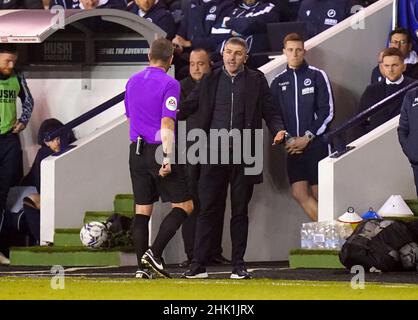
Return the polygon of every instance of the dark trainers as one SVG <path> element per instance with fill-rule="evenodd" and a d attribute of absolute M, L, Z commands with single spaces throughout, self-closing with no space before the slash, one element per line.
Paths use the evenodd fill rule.
<path fill-rule="evenodd" d="M 135 276 L 136 278 L 147 279 L 152 279 L 152 273 L 147 269 L 141 268 L 136 271 Z"/>
<path fill-rule="evenodd" d="M 230 278 L 233 279 L 239 279 L 237 280 L 244 279 L 250 279 L 252 278 L 251 274 L 247 271 L 245 267 L 235 267 L 232 272 Z"/>
<path fill-rule="evenodd" d="M 191 265 L 192 261 L 188 259 L 184 261 L 179 264 L 179 267 L 184 268 L 189 268 Z"/>
<path fill-rule="evenodd" d="M 210 259 L 209 260 L 209 265 L 221 265 L 230 264 L 231 262 L 231 261 L 227 259 L 220 254 L 215 256 Z"/>
<path fill-rule="evenodd" d="M 192 264 L 190 269 L 184 273 L 183 273 L 181 277 L 183 278 L 192 279 L 204 279 L 208 278 L 208 273 L 206 272 L 206 268 L 201 266 L 198 264 Z"/>
<path fill-rule="evenodd" d="M 169 273 L 165 270 L 164 271 L 164 267 L 162 259 L 160 258 L 155 257 L 152 252 L 149 248 L 142 257 L 141 259 L 141 263 L 150 268 L 154 271 L 160 276 L 166 278 L 171 278 Z"/>

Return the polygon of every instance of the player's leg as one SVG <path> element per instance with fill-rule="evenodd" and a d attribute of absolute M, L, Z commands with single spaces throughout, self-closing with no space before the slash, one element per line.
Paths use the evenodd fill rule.
<path fill-rule="evenodd" d="M 161 259 L 163 251 L 187 217 L 193 212 L 193 202 L 188 189 L 183 166 L 172 165 L 172 170 L 170 174 L 164 178 L 160 177 L 155 177 L 158 190 L 163 202 L 171 202 L 172 209 L 163 220 L 156 237 L 150 249 L 146 251 L 141 260 L 146 265 L 154 270 L 159 275 L 165 277 L 171 277 L 164 268 L 163 260 Z"/>

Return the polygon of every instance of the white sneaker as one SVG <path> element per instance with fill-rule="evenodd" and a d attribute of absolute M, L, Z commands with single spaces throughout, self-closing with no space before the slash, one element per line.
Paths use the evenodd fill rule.
<path fill-rule="evenodd" d="M 0 252 L 0 265 L 8 265 L 10 264 L 10 260 L 6 257 Z"/>

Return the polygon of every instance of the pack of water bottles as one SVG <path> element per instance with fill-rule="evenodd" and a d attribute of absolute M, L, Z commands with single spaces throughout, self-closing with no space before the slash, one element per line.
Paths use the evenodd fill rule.
<path fill-rule="evenodd" d="M 350 224 L 338 222 L 339 221 L 328 221 L 324 222 L 318 222 L 306 223 L 302 224 L 301 233 L 301 249 L 320 249 L 339 250 L 342 246 L 347 238 L 350 236 L 353 231 L 353 229 Z"/>

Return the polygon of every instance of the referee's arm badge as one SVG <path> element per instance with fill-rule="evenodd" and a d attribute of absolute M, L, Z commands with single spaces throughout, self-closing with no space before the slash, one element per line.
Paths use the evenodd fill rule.
<path fill-rule="evenodd" d="M 167 98 L 165 104 L 166 108 L 171 111 L 176 111 L 177 109 L 177 101 L 176 97 L 172 96 L 171 96 Z"/>

